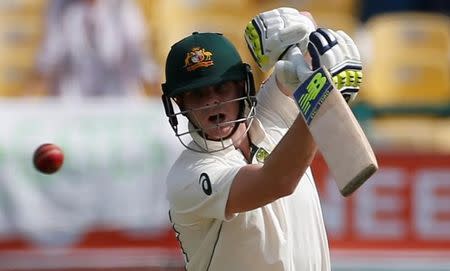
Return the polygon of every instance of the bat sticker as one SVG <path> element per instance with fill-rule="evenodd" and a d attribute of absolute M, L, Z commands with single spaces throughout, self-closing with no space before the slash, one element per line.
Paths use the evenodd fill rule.
<path fill-rule="evenodd" d="M 330 92 L 333 88 L 331 83 L 328 79 L 323 68 L 319 68 L 303 83 L 296 89 L 293 95 L 298 106 L 300 111 L 309 126 L 320 106 L 323 102 L 328 96 Z"/>

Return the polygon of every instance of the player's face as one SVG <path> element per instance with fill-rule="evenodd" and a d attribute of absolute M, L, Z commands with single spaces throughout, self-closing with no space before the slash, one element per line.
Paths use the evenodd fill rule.
<path fill-rule="evenodd" d="M 239 117 L 239 105 L 240 101 L 231 101 L 242 96 L 244 86 L 243 83 L 231 81 L 226 82 L 218 85 L 208 86 L 185 93 L 181 98 L 183 109 L 188 111 L 187 116 L 194 125 L 202 129 L 208 139 L 215 140 L 220 140 L 227 137 L 231 134 L 236 123 L 228 123 L 235 120 Z"/>

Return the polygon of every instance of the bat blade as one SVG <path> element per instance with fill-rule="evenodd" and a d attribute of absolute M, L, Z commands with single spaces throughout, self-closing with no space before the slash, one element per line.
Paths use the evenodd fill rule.
<path fill-rule="evenodd" d="M 329 169 L 335 180 L 340 192 L 344 196 L 349 196 L 374 174 L 378 168 L 376 157 L 363 131 L 351 110 L 340 93 L 334 86 L 328 71 L 324 68 L 320 68 L 294 92 L 294 97 L 316 143 Z"/>

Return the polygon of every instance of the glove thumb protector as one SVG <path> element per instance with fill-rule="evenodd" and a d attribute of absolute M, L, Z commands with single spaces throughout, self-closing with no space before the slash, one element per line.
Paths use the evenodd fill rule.
<path fill-rule="evenodd" d="M 281 83 L 283 86 L 289 90 L 291 95 L 297 87 L 312 74 L 310 67 L 306 62 L 300 50 L 297 46 L 292 46 L 287 52 L 284 56 L 282 60 L 277 61 L 275 64 L 275 74 L 277 81 Z"/>

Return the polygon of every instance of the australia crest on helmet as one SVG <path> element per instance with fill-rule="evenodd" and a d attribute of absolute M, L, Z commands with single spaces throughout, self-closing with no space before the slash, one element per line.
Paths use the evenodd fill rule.
<path fill-rule="evenodd" d="M 193 71 L 201 67 L 207 67 L 213 65 L 214 65 L 214 63 L 212 59 L 212 55 L 214 55 L 209 51 L 205 50 L 204 48 L 198 47 L 194 47 L 187 53 L 184 61 L 185 63 L 184 68 L 186 68 L 188 72 L 189 71 Z"/>

